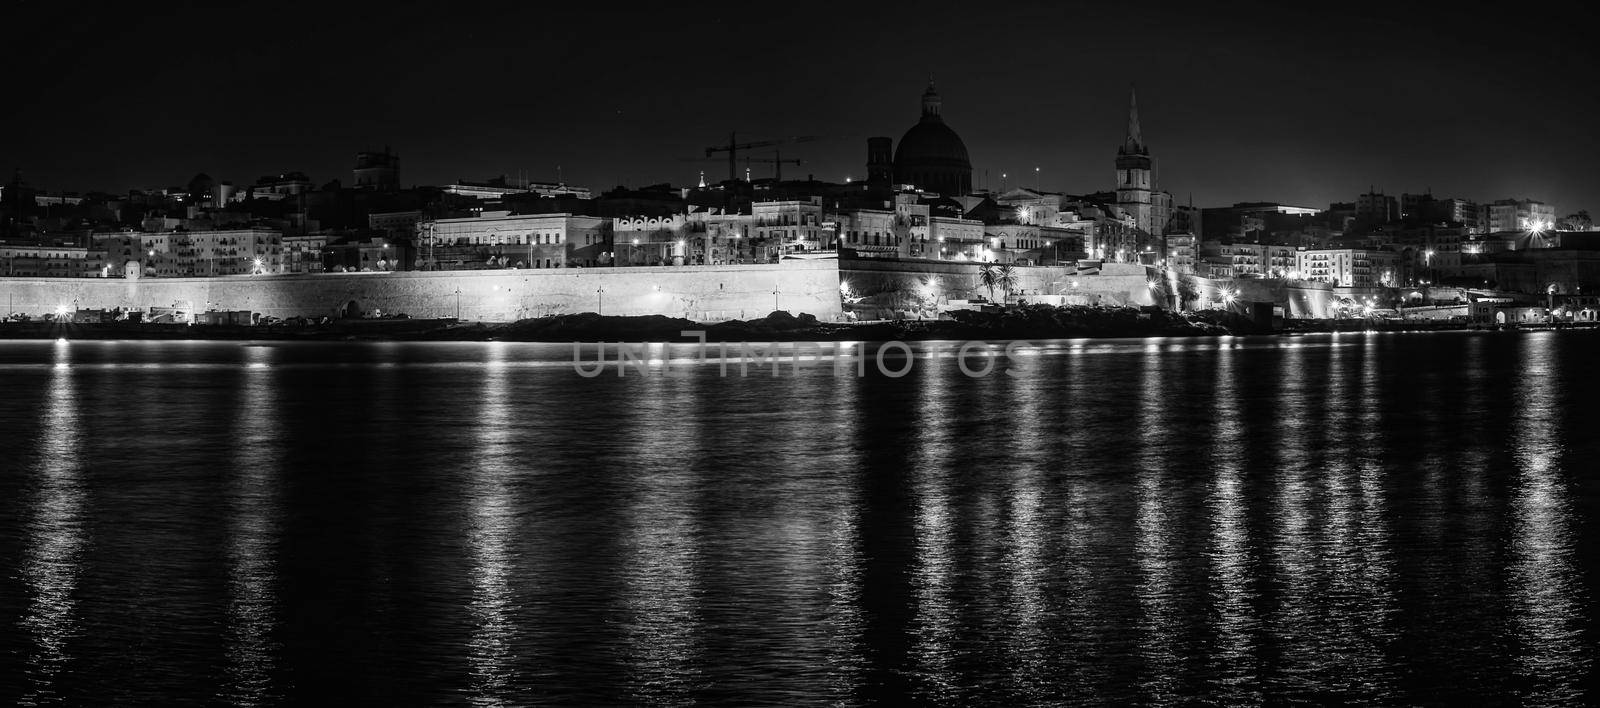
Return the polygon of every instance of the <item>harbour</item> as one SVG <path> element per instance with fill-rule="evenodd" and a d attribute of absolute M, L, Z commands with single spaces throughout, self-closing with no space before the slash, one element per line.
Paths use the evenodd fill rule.
<path fill-rule="evenodd" d="M 1583 402 L 1600 393 L 1588 370 L 1600 337 L 1575 331 L 1503 333 L 1312 333 L 1294 337 L 1167 338 L 1040 342 L 1031 376 L 965 377 L 948 349 L 899 378 L 810 368 L 776 377 L 719 378 L 716 365 L 686 365 L 687 377 L 582 377 L 572 370 L 570 345 L 507 343 L 0 341 L 0 423 L 0 559 L 17 571 L 0 579 L 0 673 L 0 700 L 259 702 L 357 700 L 592 703 L 781 702 L 798 693 L 858 706 L 909 696 L 927 703 L 1145 702 L 1178 691 L 1230 701 L 1495 702 L 1553 705 L 1583 702 L 1594 660 L 1594 534 L 1599 482 L 1582 461 L 1599 454 Z"/>

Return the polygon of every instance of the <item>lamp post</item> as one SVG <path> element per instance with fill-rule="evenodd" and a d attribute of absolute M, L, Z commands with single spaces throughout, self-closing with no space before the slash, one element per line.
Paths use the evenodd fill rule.
<path fill-rule="evenodd" d="M 1547 324 L 1553 324 L 1553 299 L 1557 288 L 1555 283 L 1551 283 L 1547 288 L 1547 310 L 1546 314 Z"/>
<path fill-rule="evenodd" d="M 426 221 L 421 224 L 419 229 L 422 241 L 426 248 L 425 262 L 424 267 L 430 270 L 435 269 L 434 260 L 434 225 L 432 221 Z"/>
<path fill-rule="evenodd" d="M 597 295 L 597 314 L 603 315 L 603 297 L 604 289 L 602 285 L 596 289 Z"/>
<path fill-rule="evenodd" d="M 454 292 L 456 296 L 456 320 L 459 322 L 461 318 L 461 309 L 460 296 L 462 291 L 458 285 Z"/>

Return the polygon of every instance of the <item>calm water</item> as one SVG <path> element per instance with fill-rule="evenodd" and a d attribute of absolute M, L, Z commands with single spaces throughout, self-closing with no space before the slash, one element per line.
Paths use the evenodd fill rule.
<path fill-rule="evenodd" d="M 909 376 L 837 376 L 825 369 L 722 378 L 716 365 L 697 365 L 688 378 L 577 376 L 570 346 L 530 344 L 275 344 L 132 342 L 0 342 L 0 704 L 141 702 L 262 704 L 311 701 L 487 704 L 874 704 L 909 696 L 924 704 L 1260 702 L 1351 700 L 1387 704 L 1591 702 L 1596 653 L 1597 494 L 1600 490 L 1600 332 L 1061 341 L 1036 352 L 1029 376 L 964 377 L 950 358 L 916 360 Z"/>

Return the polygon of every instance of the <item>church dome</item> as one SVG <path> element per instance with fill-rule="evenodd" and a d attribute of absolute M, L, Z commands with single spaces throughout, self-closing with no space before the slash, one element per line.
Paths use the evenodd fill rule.
<path fill-rule="evenodd" d="M 961 195 L 971 191 L 971 164 L 966 146 L 958 134 L 942 120 L 940 96 L 931 84 L 922 97 L 922 119 L 905 133 L 895 150 L 894 165 L 897 182 L 913 184 L 921 188 L 943 194 Z"/>
<path fill-rule="evenodd" d="M 910 128 L 901 139 L 895 154 L 896 165 L 911 164 L 946 165 L 970 170 L 971 166 L 966 146 L 956 132 L 941 121 L 928 121 L 924 120 Z"/>

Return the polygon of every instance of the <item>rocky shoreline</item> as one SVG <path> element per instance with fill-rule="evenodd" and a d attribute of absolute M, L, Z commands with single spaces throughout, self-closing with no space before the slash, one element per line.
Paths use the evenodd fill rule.
<path fill-rule="evenodd" d="M 1365 320 L 1289 320 L 1281 329 L 1266 328 L 1238 314 L 1221 311 L 1174 312 L 1153 308 L 1031 305 L 992 311 L 961 310 L 949 312 L 941 319 L 851 323 L 822 322 L 809 315 L 774 312 L 763 318 L 709 324 L 662 316 L 604 316 L 593 313 L 551 316 L 504 323 L 460 322 L 453 320 L 335 320 L 323 324 L 258 326 L 161 324 L 116 322 L 84 324 L 37 322 L 0 324 L 0 339 L 53 339 L 355 341 L 677 342 L 698 341 L 699 334 L 684 336 L 682 332 L 703 332 L 706 341 L 889 341 L 1179 337 L 1382 330 L 1428 331 L 1469 329 L 1460 323 L 1384 322 Z"/>

